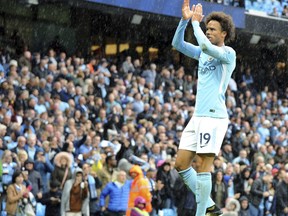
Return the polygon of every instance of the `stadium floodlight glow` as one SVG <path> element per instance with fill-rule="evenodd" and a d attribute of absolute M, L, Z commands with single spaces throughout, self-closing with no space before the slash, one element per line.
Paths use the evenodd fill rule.
<path fill-rule="evenodd" d="M 250 44 L 256 44 L 260 41 L 261 37 L 262 36 L 256 35 L 253 34 L 250 40 Z"/>
<path fill-rule="evenodd" d="M 38 5 L 39 3 L 39 1 L 37 0 L 20 0 L 19 2 L 24 4 L 31 5 Z"/>
<path fill-rule="evenodd" d="M 136 14 L 134 14 L 131 21 L 132 24 L 137 24 L 137 25 L 141 24 L 141 23 L 143 16 Z"/>

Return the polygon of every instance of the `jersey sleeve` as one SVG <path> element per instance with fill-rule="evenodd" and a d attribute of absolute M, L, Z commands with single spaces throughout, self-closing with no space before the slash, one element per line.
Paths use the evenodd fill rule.
<path fill-rule="evenodd" d="M 210 42 L 200 27 L 200 25 L 198 21 L 193 21 L 192 24 L 194 32 L 194 34 L 201 50 L 208 55 L 209 55 L 220 60 L 222 62 L 228 64 L 234 61 L 235 61 L 236 55 L 235 51 L 230 47 L 227 46 L 221 47 L 214 45 Z"/>
<path fill-rule="evenodd" d="M 173 38 L 172 45 L 174 47 L 180 52 L 187 56 L 195 59 L 198 60 L 201 52 L 201 50 L 199 47 L 192 44 L 184 41 L 184 36 L 186 27 L 189 20 L 185 20 L 181 19 L 175 33 Z"/>

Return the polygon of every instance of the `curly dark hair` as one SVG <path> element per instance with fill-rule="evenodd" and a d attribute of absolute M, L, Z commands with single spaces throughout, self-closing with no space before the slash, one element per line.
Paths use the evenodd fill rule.
<path fill-rule="evenodd" d="M 225 38 L 225 42 L 227 42 L 227 43 L 233 40 L 234 40 L 235 36 L 235 28 L 234 23 L 231 16 L 226 14 L 223 12 L 211 12 L 206 18 L 205 22 L 206 26 L 211 20 L 214 20 L 220 23 L 222 30 L 223 31 L 227 32 L 227 34 Z"/>

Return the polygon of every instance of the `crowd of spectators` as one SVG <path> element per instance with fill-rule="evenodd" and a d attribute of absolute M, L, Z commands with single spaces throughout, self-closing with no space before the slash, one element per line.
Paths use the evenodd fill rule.
<path fill-rule="evenodd" d="M 276 0 L 205 0 L 212 3 L 224 4 L 223 5 L 227 6 L 242 7 L 246 9 L 246 11 L 252 12 L 251 11 L 255 13 L 272 16 L 275 17 L 279 17 L 287 19 L 288 17 L 288 10 L 287 6 L 288 4 L 287 0 L 280 1 Z"/>
<path fill-rule="evenodd" d="M 256 1 L 252 0 L 245 0 L 245 9 L 248 11 L 253 11 L 267 15 L 275 17 L 288 18 L 287 5 L 288 4 L 287 1 L 269 0 L 260 0 Z"/>
<path fill-rule="evenodd" d="M 65 52 L 56 53 L 52 48 L 46 53 L 32 53 L 26 49 L 19 58 L 10 59 L 8 53 L 0 55 L 0 136 L 1 182 L 0 187 L 2 212 L 11 200 L 8 195 L 13 192 L 9 185 L 21 182 L 19 171 L 23 174 L 23 181 L 33 196 L 31 200 L 32 211 L 36 211 L 38 216 L 44 215 L 46 205 L 47 215 L 57 215 L 57 209 L 62 211 L 71 208 L 72 204 L 63 203 L 61 196 L 70 201 L 76 202 L 67 190 L 74 190 L 73 182 L 81 182 L 81 175 L 89 185 L 81 185 L 82 206 L 89 206 L 90 215 L 101 215 L 104 211 L 123 214 L 129 207 L 130 211 L 138 194 L 131 194 L 130 187 L 137 188 L 137 184 L 125 178 L 131 179 L 144 178 L 148 180 L 150 195 L 142 194 L 146 200 L 146 205 L 151 215 L 177 215 L 194 215 L 196 206 L 195 197 L 185 186 L 174 167 L 177 149 L 182 131 L 193 114 L 196 95 L 197 77 L 185 73 L 185 68 L 181 66 L 150 63 L 144 65 L 142 59 L 129 56 L 122 62 L 112 59 L 93 57 L 86 59 L 80 56 L 66 56 Z M 239 80 L 231 79 L 226 96 L 227 111 L 230 119 L 229 127 L 220 153 L 215 159 L 213 167 L 213 186 L 211 194 L 217 205 L 228 215 L 247 215 L 248 207 L 250 212 L 264 212 L 257 215 L 288 215 L 288 166 L 287 143 L 288 111 L 288 88 L 281 91 L 270 91 L 268 86 L 255 90 L 252 68 L 247 68 Z M 118 187 L 125 187 L 126 194 L 119 199 Z M 108 195 L 113 202 L 104 201 Z M 27 197 L 25 190 L 20 198 Z"/>
<path fill-rule="evenodd" d="M 212 3 L 216 3 L 225 5 L 226 6 L 241 7 L 245 7 L 245 0 L 205 0 Z"/>

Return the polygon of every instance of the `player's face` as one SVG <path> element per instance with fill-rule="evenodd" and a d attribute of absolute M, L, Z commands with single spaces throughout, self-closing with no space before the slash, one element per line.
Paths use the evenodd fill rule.
<path fill-rule="evenodd" d="M 206 29 L 206 35 L 207 37 L 211 43 L 217 46 L 222 46 L 224 44 L 224 40 L 226 35 L 226 32 L 222 30 L 221 26 L 219 22 L 214 20 L 212 20 L 207 24 Z"/>

